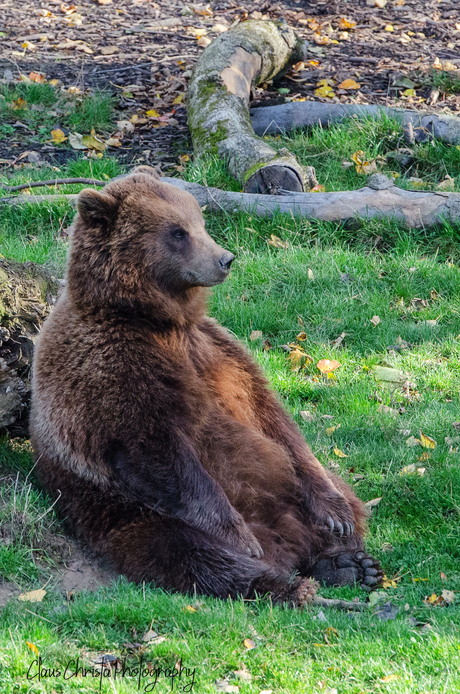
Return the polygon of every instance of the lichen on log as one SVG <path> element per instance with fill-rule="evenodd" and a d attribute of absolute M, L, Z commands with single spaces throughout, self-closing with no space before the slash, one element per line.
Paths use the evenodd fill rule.
<path fill-rule="evenodd" d="M 308 171 L 298 163 L 293 155 L 286 150 L 279 153 L 267 143 L 254 134 L 249 115 L 249 103 L 252 87 L 273 79 L 296 61 L 303 57 L 303 43 L 286 23 L 280 22 L 251 20 L 240 24 L 219 37 L 206 48 L 195 67 L 190 81 L 187 98 L 187 108 L 188 120 L 196 157 L 218 155 L 226 160 L 231 174 L 242 183 L 246 192 L 274 194 L 283 190 L 302 192 L 306 186 L 309 190 L 317 183 L 311 166 Z"/>
<path fill-rule="evenodd" d="M 27 415 L 30 393 L 30 374 L 35 340 L 42 324 L 55 302 L 60 282 L 41 266 L 28 262 L 22 264 L 0 258 L 0 428 L 15 426 L 16 433 L 25 433 L 27 429 Z"/>

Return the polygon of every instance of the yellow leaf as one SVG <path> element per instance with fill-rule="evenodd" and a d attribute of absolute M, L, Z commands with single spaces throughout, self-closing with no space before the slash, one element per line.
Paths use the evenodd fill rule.
<path fill-rule="evenodd" d="M 439 597 L 435 594 L 437 593 L 433 593 L 426 599 L 426 603 L 427 602 L 431 604 L 435 603 L 438 598 Z"/>
<path fill-rule="evenodd" d="M 291 362 L 291 368 L 294 370 L 298 370 L 304 366 L 310 364 L 312 360 L 310 356 L 305 353 L 302 349 L 296 348 L 289 351 L 288 358 Z"/>
<path fill-rule="evenodd" d="M 186 605 L 183 609 L 184 612 L 192 613 L 196 613 L 197 611 L 194 607 L 190 605 Z"/>
<path fill-rule="evenodd" d="M 388 24 L 384 26 L 385 31 L 391 32 L 394 32 L 394 28 L 392 24 Z"/>
<path fill-rule="evenodd" d="M 384 574 L 382 581 L 382 586 L 384 589 L 393 588 L 397 588 L 397 586 L 396 582 L 392 579 L 390 579 Z"/>
<path fill-rule="evenodd" d="M 59 129 L 54 129 L 56 130 L 51 130 L 51 139 L 50 141 L 56 144 L 60 144 L 67 140 L 68 139 L 65 135 L 63 131 Z"/>
<path fill-rule="evenodd" d="M 27 641 L 26 640 L 26 644 L 28 647 L 34 654 L 39 655 L 39 651 L 37 647 L 34 643 Z"/>
<path fill-rule="evenodd" d="M 337 446 L 333 448 L 335 455 L 340 458 L 344 458 L 348 457 L 347 453 L 346 455 L 341 449 L 340 450 Z"/>
<path fill-rule="evenodd" d="M 322 86 L 314 91 L 314 94 L 319 97 L 326 98 L 331 98 L 335 96 L 335 93 L 330 86 Z"/>
<path fill-rule="evenodd" d="M 151 110 L 146 111 L 146 116 L 153 118 L 156 118 L 160 116 L 159 112 L 153 109 L 149 109 Z"/>
<path fill-rule="evenodd" d="M 46 591 L 43 589 L 36 590 L 21 594 L 18 596 L 18 600 L 26 602 L 41 602 L 46 594 Z"/>
<path fill-rule="evenodd" d="M 391 675 L 390 675 L 382 677 L 381 680 L 382 682 L 386 682 L 386 683 L 395 681 L 400 679 L 400 676 L 395 674 Z"/>
<path fill-rule="evenodd" d="M 412 96 L 416 96 L 416 90 L 412 88 L 413 89 L 407 89 L 402 92 L 401 91 L 401 96 L 412 97 Z"/>
<path fill-rule="evenodd" d="M 400 476 L 412 474 L 416 474 L 416 468 L 415 464 L 411 464 L 403 467 L 400 472 Z"/>
<path fill-rule="evenodd" d="M 173 100 L 173 104 L 175 105 L 180 104 L 183 100 L 185 96 L 185 93 L 181 93 Z"/>
<path fill-rule="evenodd" d="M 343 81 L 338 85 L 337 86 L 338 89 L 353 90 L 359 89 L 361 85 L 354 80 L 349 78 Z"/>
<path fill-rule="evenodd" d="M 288 241 L 284 241 L 275 235 L 271 233 L 271 237 L 267 242 L 268 244 L 276 248 L 279 248 L 286 249 L 290 246 Z"/>
<path fill-rule="evenodd" d="M 326 433 L 328 436 L 332 436 L 332 434 L 341 426 L 339 423 L 338 425 L 330 427 L 326 429 Z"/>
<path fill-rule="evenodd" d="M 49 81 L 49 84 L 53 86 L 57 86 L 58 85 L 60 81 L 57 79 L 53 79 Z"/>
<path fill-rule="evenodd" d="M 338 361 L 326 359 L 323 359 L 318 362 L 316 366 L 323 374 L 330 373 L 342 365 Z"/>
<path fill-rule="evenodd" d="M 339 28 L 343 30 L 350 29 L 356 26 L 356 22 L 350 21 L 345 18 L 346 17 L 341 17 L 338 23 L 339 27 Z"/>
<path fill-rule="evenodd" d="M 82 144 L 86 146 L 89 149 L 95 150 L 99 152 L 104 152 L 106 148 L 105 143 L 98 139 L 94 135 L 90 134 L 92 135 L 87 135 L 82 137 Z"/>
<path fill-rule="evenodd" d="M 250 650 L 255 648 L 256 646 L 255 642 L 251 639 L 248 638 L 244 639 L 243 644 L 244 645 L 246 649 Z"/>
<path fill-rule="evenodd" d="M 303 331 L 296 336 L 297 341 L 298 340 L 301 341 L 305 341 L 307 338 L 307 334 Z"/>
<path fill-rule="evenodd" d="M 26 108 L 27 108 L 27 102 L 26 100 L 22 98 L 18 98 L 17 100 L 12 100 L 12 105 L 14 110 L 20 110 Z"/>
<path fill-rule="evenodd" d="M 213 12 L 209 4 L 205 5 L 207 6 L 201 5 L 191 5 L 191 7 L 194 13 L 199 15 L 202 16 L 209 16 L 209 17 L 213 16 Z"/>
<path fill-rule="evenodd" d="M 437 442 L 432 438 L 426 435 L 420 430 L 420 440 L 422 447 L 430 449 L 435 449 L 437 445 Z"/>
<path fill-rule="evenodd" d="M 24 41 L 22 44 L 22 48 L 30 50 L 35 50 L 35 48 L 36 48 L 34 44 L 28 41 Z"/>

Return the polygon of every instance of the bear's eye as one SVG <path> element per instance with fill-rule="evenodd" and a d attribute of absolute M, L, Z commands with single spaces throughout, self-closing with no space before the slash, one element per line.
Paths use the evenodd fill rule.
<path fill-rule="evenodd" d="M 187 232 L 184 229 L 180 228 L 176 228 L 171 231 L 171 235 L 175 238 L 179 239 L 183 239 L 187 236 Z"/>

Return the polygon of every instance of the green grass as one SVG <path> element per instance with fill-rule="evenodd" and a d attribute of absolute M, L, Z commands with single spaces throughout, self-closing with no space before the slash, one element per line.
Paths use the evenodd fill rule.
<path fill-rule="evenodd" d="M 387 175 L 398 174 L 397 185 L 404 188 L 411 188 L 411 183 L 407 180 L 412 177 L 423 179 L 428 189 L 433 188 L 448 175 L 455 179 L 455 190 L 460 190 L 460 150 L 455 146 L 436 141 L 411 147 L 412 162 L 404 167 L 391 158 L 391 153 L 407 146 L 403 138 L 402 126 L 391 119 L 384 117 L 378 119 L 351 119 L 326 129 L 319 126 L 306 130 L 300 130 L 281 136 L 265 136 L 265 140 L 277 150 L 286 147 L 295 155 L 301 164 L 315 166 L 318 182 L 325 186 L 326 191 L 354 190 L 363 187 L 366 183 L 368 176 L 356 173 L 356 167 L 344 168 L 342 163 L 350 162 L 353 154 L 361 150 L 367 162 L 383 157 L 379 170 Z M 204 162 L 193 163 L 187 168 L 186 179 L 231 190 L 240 190 L 241 186 L 227 175 L 216 160 L 211 157 Z"/>
<path fill-rule="evenodd" d="M 432 70 L 431 75 L 433 86 L 438 89 L 441 93 L 456 94 L 460 94 L 460 79 L 455 72 L 439 70 Z"/>
<path fill-rule="evenodd" d="M 58 128 L 73 132 L 88 133 L 93 129 L 100 133 L 108 133 L 114 129 L 115 122 L 114 109 L 115 101 L 112 95 L 106 92 L 91 94 L 81 92 L 73 93 L 56 85 L 21 82 L 14 84 L 0 85 L 0 118 L 2 122 L 0 129 L 0 140 L 10 136 L 14 130 L 11 125 L 19 121 L 29 127 L 27 138 L 38 137 L 43 142 L 51 138 L 51 130 Z"/>
<path fill-rule="evenodd" d="M 381 622 L 371 607 L 355 617 L 335 610 L 312 608 L 300 613 L 263 602 L 229 602 L 176 595 L 119 580 L 110 587 L 67 600 L 50 586 L 42 603 L 10 602 L 0 613 L 0 688 L 7 693 L 96 692 L 100 681 L 81 677 L 64 680 L 62 673 L 70 659 L 80 657 L 87 666 L 100 654 L 113 653 L 133 665 L 139 656 L 162 671 L 154 691 L 171 691 L 164 672 L 178 661 L 195 672 L 195 692 L 216 692 L 215 681 L 225 679 L 242 694 L 256 694 L 269 689 L 275 694 L 388 692 L 402 694 L 460 692 L 460 605 L 429 607 L 423 598 L 444 589 L 460 592 L 460 500 L 459 433 L 451 424 L 460 421 L 460 228 L 446 225 L 424 230 L 408 230 L 393 222 L 373 221 L 353 227 L 276 216 L 269 220 L 245 214 L 206 215 L 210 235 L 238 256 L 228 281 L 213 291 L 211 313 L 247 345 L 321 461 L 349 482 L 364 501 L 381 497 L 370 518 L 368 549 L 380 559 L 389 577 L 397 576 L 397 585 L 382 592 L 399 610 L 394 620 Z M 58 532 L 60 527 L 49 508 L 49 503 L 26 477 L 32 463 L 26 445 L 4 439 L 0 444 L 1 475 L 5 475 L 0 522 L 15 527 L 14 542 L 0 548 L 0 572 L 7 581 L 15 577 L 23 590 L 42 587 L 51 575 L 52 563 L 45 551 L 46 531 Z M 0 252 L 7 257 L 45 261 L 61 273 L 67 240 L 58 242 L 60 218 L 69 223 L 73 213 L 69 207 L 44 205 L 25 209 L 0 207 Z M 297 154 L 333 146 L 333 152 L 314 160 L 321 178 L 332 189 L 361 186 L 363 178 L 338 167 L 341 159 L 362 148 L 373 156 L 395 145 L 397 136 L 389 126 L 351 123 L 343 132 L 316 130 L 308 138 L 299 132 L 289 145 Z M 230 187 L 234 185 L 216 161 L 188 168 L 187 177 Z M 391 391 L 375 377 L 372 366 L 385 365 L 405 371 L 411 386 Z M 301 330 L 308 336 L 299 343 L 312 359 L 300 372 L 293 371 L 282 345 L 294 342 Z M 38 648 L 45 668 L 61 668 L 61 677 L 27 681 L 24 676 L 36 656 L 27 642 Z M 134 677 L 101 682 L 102 692 L 136 692 L 138 685 Z M 315 364 L 326 357 L 340 362 L 335 379 L 323 380 Z M 134 653 L 129 644 L 139 642 L 150 627 L 166 639 Z M 323 596 L 367 599 L 359 588 L 322 589 Z M 441 177 L 433 145 L 427 146 L 426 176 L 434 181 Z M 420 438 L 420 430 L 438 443 L 434 451 L 405 445 L 410 436 Z M 112 162 L 92 162 L 97 177 L 118 172 Z M 290 243 L 288 249 L 275 249 L 266 243 L 272 233 Z M 402 410 L 400 414 L 379 412 L 379 404 Z M 234 672 L 246 668 L 252 679 L 242 681 Z M 446 159 L 448 171 L 458 176 L 454 159 Z M 263 340 L 250 341 L 251 331 L 262 330 Z M 412 465 L 426 470 L 423 475 L 403 470 Z M 393 349 L 400 339 L 409 343 L 400 353 Z M 253 638 L 256 648 L 247 651 L 242 641 Z M 174 689 L 182 692 L 187 684 L 185 674 Z M 310 422 L 299 416 L 306 409 L 314 415 Z M 332 344 L 343 333 L 347 333 L 339 349 Z M 370 321 L 375 314 L 382 320 L 376 327 Z M 343 451 L 347 457 L 338 457 L 333 448 Z M 268 339 L 271 348 L 265 352 L 263 341 Z M 30 173 L 18 172 L 16 181 Z M 84 162 L 81 175 L 89 175 Z M 151 683 L 144 679 L 140 691 Z"/>

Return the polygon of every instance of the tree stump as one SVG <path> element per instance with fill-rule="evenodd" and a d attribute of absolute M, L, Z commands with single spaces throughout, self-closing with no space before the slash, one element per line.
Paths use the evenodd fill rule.
<path fill-rule="evenodd" d="M 27 419 L 30 394 L 30 376 L 35 340 L 45 319 L 49 314 L 56 300 L 60 282 L 41 266 L 29 262 L 22 264 L 0 258 L 0 430 L 8 426 L 16 435 L 27 433 L 28 424 Z"/>

